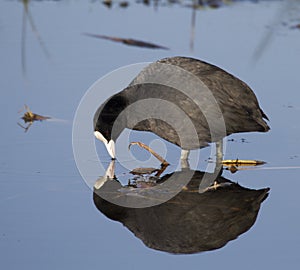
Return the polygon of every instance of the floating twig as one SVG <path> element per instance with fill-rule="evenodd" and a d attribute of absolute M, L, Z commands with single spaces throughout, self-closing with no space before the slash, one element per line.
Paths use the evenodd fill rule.
<path fill-rule="evenodd" d="M 157 177 L 159 177 L 165 170 L 170 164 L 158 154 L 152 149 L 148 146 L 140 142 L 131 142 L 128 147 L 129 150 L 132 144 L 133 145 L 137 145 L 143 148 L 149 152 L 161 162 L 161 167 L 160 169 L 146 168 L 139 168 L 132 170 L 135 172 L 142 172 L 148 170 L 149 174 L 150 174 L 154 172 L 158 172 L 154 175 Z"/>
<path fill-rule="evenodd" d="M 137 145 L 143 148 L 149 152 L 155 157 L 163 164 L 167 165 L 168 167 L 169 163 L 158 154 L 152 149 L 148 146 L 141 142 L 131 142 L 129 145 L 128 149 L 130 149 L 131 145 Z"/>
<path fill-rule="evenodd" d="M 222 161 L 222 165 L 226 166 L 228 170 L 232 173 L 234 173 L 239 170 L 242 170 L 238 167 L 245 167 L 242 169 L 245 170 L 247 168 L 244 168 L 247 166 L 257 166 L 265 164 L 266 162 L 258 160 L 242 160 L 237 159 L 233 160 L 224 160 Z"/>
<path fill-rule="evenodd" d="M 237 166 L 253 166 L 262 165 L 266 163 L 266 162 L 258 160 L 245 160 L 236 159 L 232 160 L 222 160 L 222 164 L 226 166 L 234 165 Z"/>

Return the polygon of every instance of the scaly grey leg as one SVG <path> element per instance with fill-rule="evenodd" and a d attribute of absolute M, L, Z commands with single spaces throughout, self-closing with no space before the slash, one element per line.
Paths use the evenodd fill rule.
<path fill-rule="evenodd" d="M 187 160 L 190 153 L 190 150 L 186 150 L 182 149 L 181 152 L 181 160 Z"/>
<path fill-rule="evenodd" d="M 189 166 L 188 158 L 190 151 L 188 150 L 183 150 L 182 148 L 181 153 L 181 169 L 190 169 L 190 164 Z"/>
<path fill-rule="evenodd" d="M 220 141 L 216 142 L 216 160 L 215 173 L 219 173 L 222 169 L 223 167 L 222 163 L 223 157 L 223 140 L 221 139 Z"/>

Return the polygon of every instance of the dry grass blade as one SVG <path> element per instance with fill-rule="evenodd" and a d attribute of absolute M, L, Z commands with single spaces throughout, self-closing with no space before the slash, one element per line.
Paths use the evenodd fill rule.
<path fill-rule="evenodd" d="M 108 40 L 125 44 L 130 46 L 134 46 L 146 48 L 155 49 L 161 49 L 168 50 L 170 49 L 164 46 L 163 46 L 148 42 L 138 40 L 134 39 L 126 38 L 113 37 L 104 35 L 93 34 L 89 33 L 84 33 L 82 34 L 87 36 L 104 39 Z"/>

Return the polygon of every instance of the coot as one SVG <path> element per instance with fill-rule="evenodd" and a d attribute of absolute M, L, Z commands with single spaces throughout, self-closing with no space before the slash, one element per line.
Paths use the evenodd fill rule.
<path fill-rule="evenodd" d="M 186 159 L 190 150 L 204 147 L 213 142 L 217 142 L 218 156 L 222 157 L 222 139 L 229 134 L 243 132 L 266 132 L 270 129 L 264 119 L 269 119 L 259 106 L 257 98 L 249 86 L 239 79 L 218 67 L 200 60 L 186 57 L 173 57 L 160 60 L 147 66 L 125 89 L 106 100 L 97 110 L 94 117 L 94 136 L 104 143 L 111 157 L 115 160 L 115 142 L 122 131 L 126 128 L 134 130 L 153 132 L 160 137 L 178 146 L 182 149 L 181 159 Z"/>

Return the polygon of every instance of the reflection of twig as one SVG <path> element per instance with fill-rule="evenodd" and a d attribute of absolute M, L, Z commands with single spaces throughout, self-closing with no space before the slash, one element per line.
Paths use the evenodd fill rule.
<path fill-rule="evenodd" d="M 227 170 L 231 171 L 233 173 L 237 172 L 235 171 L 252 170 L 285 170 L 296 169 L 300 169 L 300 166 L 287 166 L 285 167 L 258 167 L 260 168 L 254 167 L 248 167 L 236 168 L 238 167 L 232 168 L 227 168 Z M 233 172 L 232 170 L 233 168 Z"/>
<path fill-rule="evenodd" d="M 261 40 L 257 46 L 255 50 L 253 55 L 254 61 L 257 61 L 262 55 L 265 50 L 272 40 L 274 35 L 275 30 L 282 24 L 283 19 L 290 10 L 292 10 L 293 6 L 297 1 L 293 0 L 285 0 L 287 1 L 282 1 L 282 3 L 279 9 L 273 19 L 273 21 L 270 26 L 266 33 Z M 298 3 L 299 5 L 299 0 Z"/>
<path fill-rule="evenodd" d="M 158 171 L 158 169 L 156 168 L 136 168 L 130 171 L 130 173 L 134 175 L 144 175 L 144 174 L 148 175 L 153 174 L 153 173 Z"/>
<path fill-rule="evenodd" d="M 28 8 L 26 9 L 27 17 L 28 19 L 32 30 L 36 37 L 36 38 L 38 41 L 44 53 L 47 57 L 50 57 L 50 54 L 47 48 L 46 47 L 46 46 L 37 29 L 33 20 L 33 18 Z"/>
<path fill-rule="evenodd" d="M 31 0 L 23 0 L 22 2 L 24 6 L 23 12 L 22 31 L 22 43 L 21 47 L 22 69 L 24 77 L 26 74 L 26 48 L 25 44 L 26 36 L 26 19 L 28 19 L 31 29 L 40 45 L 44 53 L 47 57 L 51 57 L 36 27 L 32 16 L 29 10 L 29 1 Z"/>
<path fill-rule="evenodd" d="M 23 76 L 26 77 L 26 59 L 25 55 L 26 51 L 25 45 L 26 45 L 25 41 L 26 37 L 26 15 L 27 5 L 26 1 L 23 1 L 24 7 L 23 12 L 22 29 L 21 46 L 21 58 L 22 68 Z"/>
<path fill-rule="evenodd" d="M 191 24 L 190 41 L 190 49 L 192 53 L 194 49 L 195 32 L 196 16 L 196 0 L 193 1 L 192 12 Z"/>

